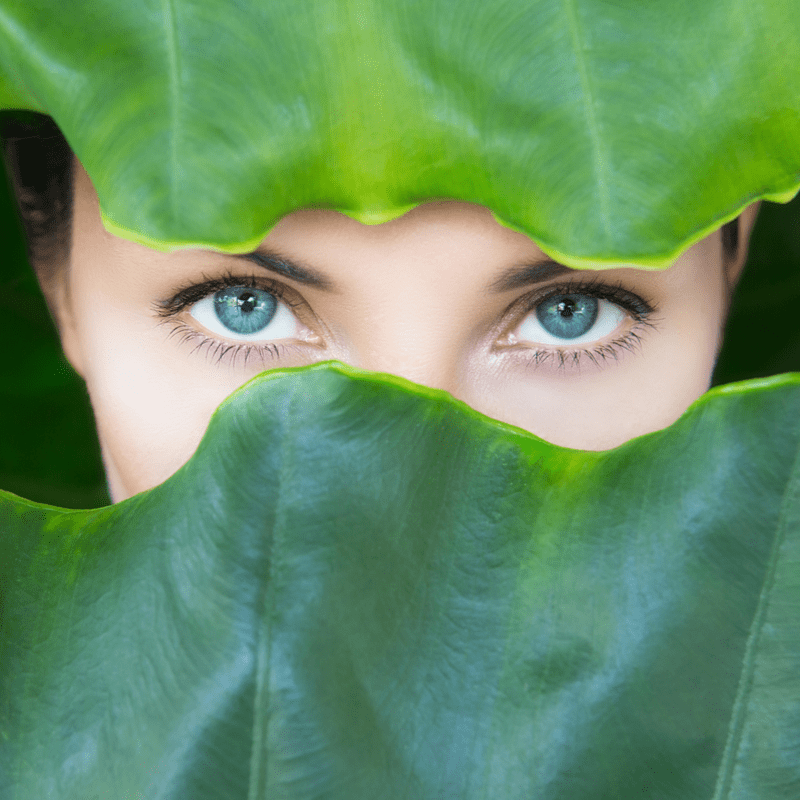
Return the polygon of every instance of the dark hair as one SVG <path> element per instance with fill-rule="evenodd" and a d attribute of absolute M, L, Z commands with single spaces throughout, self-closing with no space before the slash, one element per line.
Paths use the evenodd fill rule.
<path fill-rule="evenodd" d="M 28 258 L 44 287 L 54 275 L 68 261 L 70 249 L 73 191 L 73 153 L 65 138 L 51 117 L 34 112 L 18 111 L 0 112 L 0 135 L 6 167 L 16 198 L 18 210 L 25 234 Z M 725 224 L 721 229 L 723 256 L 731 261 L 738 252 L 739 235 L 738 218 Z"/>
<path fill-rule="evenodd" d="M 27 255 L 43 286 L 48 286 L 52 277 L 68 262 L 71 242 L 71 226 L 73 203 L 73 153 L 62 133 L 51 117 L 40 113 L 16 110 L 0 112 L 0 137 L 5 165 L 25 235 Z"/>

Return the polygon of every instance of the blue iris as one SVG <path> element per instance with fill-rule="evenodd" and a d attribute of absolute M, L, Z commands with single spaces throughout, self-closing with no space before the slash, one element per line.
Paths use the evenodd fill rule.
<path fill-rule="evenodd" d="M 581 336 L 590 330 L 597 319 L 599 304 L 597 299 L 589 296 L 577 294 L 557 294 L 537 306 L 536 313 L 539 321 L 545 329 L 553 336 L 566 339 L 573 339 Z"/>
<path fill-rule="evenodd" d="M 260 289 L 240 286 L 223 289 L 214 294 L 214 307 L 217 317 L 225 327 L 238 334 L 254 334 L 265 328 L 272 320 L 275 315 L 277 307 L 277 299 L 270 293 Z"/>

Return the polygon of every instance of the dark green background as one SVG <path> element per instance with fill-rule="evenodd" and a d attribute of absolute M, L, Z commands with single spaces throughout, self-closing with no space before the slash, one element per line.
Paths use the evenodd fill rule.
<path fill-rule="evenodd" d="M 0 439 L 0 487 L 32 500 L 72 508 L 90 508 L 109 503 L 90 406 L 84 384 L 62 356 L 52 321 L 26 258 L 22 231 L 4 170 L 0 186 L 0 211 L 5 262 L 0 273 L 0 337 L 6 346 L 0 362 L 0 414 L 3 418 Z M 749 262 L 734 299 L 724 345 L 712 382 L 716 384 L 800 370 L 800 269 L 800 201 L 798 197 L 787 205 L 764 202 L 752 237 Z"/>

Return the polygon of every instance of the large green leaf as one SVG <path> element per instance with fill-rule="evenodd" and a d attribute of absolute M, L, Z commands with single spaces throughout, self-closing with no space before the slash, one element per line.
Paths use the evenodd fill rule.
<path fill-rule="evenodd" d="M 108 230 L 161 250 L 196 244 L 236 253 L 254 248 L 282 214 L 307 206 L 333 207 L 369 223 L 384 221 L 429 198 L 455 198 L 487 205 L 503 223 L 532 237 L 547 253 L 574 267 L 591 268 L 612 263 L 664 268 L 682 251 L 760 196 L 786 202 L 800 186 L 800 17 L 794 0 L 618 0 L 229 0 L 94 0 L 80 4 L 52 0 L 0 3 L 0 107 L 40 110 L 54 117 L 94 181 Z"/>
<path fill-rule="evenodd" d="M 264 373 L 223 402 L 195 456 L 163 485 L 111 507 L 71 512 L 0 494 L 4 612 L 0 637 L 0 799 L 5 800 L 84 800 L 88 798 L 415 800 L 510 798 L 545 800 L 797 800 L 800 783 L 800 374 L 718 388 L 696 402 L 675 425 L 600 454 L 561 449 L 476 413 L 447 394 L 335 364 Z"/>

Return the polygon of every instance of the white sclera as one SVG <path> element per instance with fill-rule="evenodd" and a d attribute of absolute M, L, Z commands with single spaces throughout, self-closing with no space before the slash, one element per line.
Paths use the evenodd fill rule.
<path fill-rule="evenodd" d="M 223 325 L 215 310 L 215 295 L 212 294 L 195 303 L 190 311 L 190 315 L 212 333 L 218 336 L 238 341 L 269 341 L 287 338 L 300 338 L 299 323 L 286 304 L 277 297 L 277 309 L 271 321 L 260 330 L 249 334 L 244 334 L 233 331 Z"/>
<path fill-rule="evenodd" d="M 522 322 L 515 336 L 518 341 L 525 341 L 538 344 L 567 346 L 584 344 L 597 342 L 615 331 L 626 316 L 626 312 L 620 307 L 614 303 L 598 298 L 598 315 L 591 329 L 581 336 L 569 339 L 554 336 L 545 329 L 539 321 L 534 309 Z"/>

